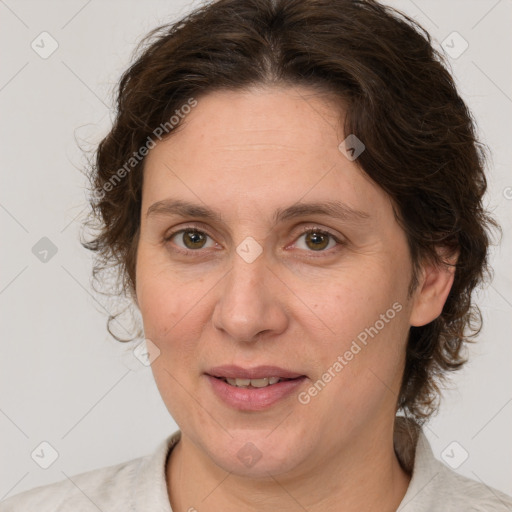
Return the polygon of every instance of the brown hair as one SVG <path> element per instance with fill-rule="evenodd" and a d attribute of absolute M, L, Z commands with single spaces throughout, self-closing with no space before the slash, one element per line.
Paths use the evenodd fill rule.
<path fill-rule="evenodd" d="M 118 290 L 109 293 L 135 297 L 135 270 L 141 207 L 144 158 L 125 165 L 154 135 L 156 127 L 163 126 L 189 100 L 218 89 L 236 90 L 255 85 L 279 84 L 312 87 L 331 93 L 345 105 L 345 134 L 354 134 L 367 146 L 356 162 L 390 196 L 396 207 L 396 216 L 406 233 L 415 270 L 410 292 L 415 288 L 417 271 L 423 261 L 447 264 L 437 251 L 441 245 L 447 255 L 458 250 L 454 282 L 441 315 L 426 326 L 410 328 L 402 386 L 397 402 L 398 408 L 422 422 L 437 409 L 441 377 L 464 364 L 463 346 L 480 331 L 481 315 L 471 297 L 473 289 L 489 275 L 487 258 L 491 227 L 499 227 L 481 204 L 487 186 L 484 171 L 485 151 L 476 138 L 474 122 L 440 54 L 432 47 L 430 35 L 406 15 L 371 0 L 220 0 L 204 5 L 177 22 L 155 28 L 140 42 L 137 60 L 122 75 L 117 93 L 117 110 L 113 127 L 98 147 L 88 175 L 94 190 L 88 224 L 99 230 L 94 238 L 81 244 L 96 253 L 93 277 L 104 279 L 110 270 L 118 277 Z M 108 330 L 118 341 L 124 341 L 109 329 L 116 313 L 108 319 Z"/>

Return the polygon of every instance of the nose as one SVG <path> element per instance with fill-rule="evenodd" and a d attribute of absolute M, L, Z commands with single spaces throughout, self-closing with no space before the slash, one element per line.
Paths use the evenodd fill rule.
<path fill-rule="evenodd" d="M 221 281 L 218 291 L 218 299 L 213 312 L 212 321 L 215 328 L 221 331 L 235 341 L 250 342 L 263 338 L 272 338 L 284 332 L 289 322 L 284 303 L 286 299 L 286 288 L 276 276 L 275 271 L 270 268 L 263 254 L 249 264 L 236 253 L 233 259 L 233 267 Z"/>

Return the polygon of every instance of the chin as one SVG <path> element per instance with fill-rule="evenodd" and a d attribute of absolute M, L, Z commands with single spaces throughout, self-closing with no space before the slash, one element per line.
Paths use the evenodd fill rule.
<path fill-rule="evenodd" d="M 267 478 L 271 475 L 277 475 L 291 471 L 299 462 L 297 455 L 303 456 L 303 453 L 299 450 L 300 446 L 294 446 L 293 437 L 283 432 L 280 437 L 278 431 L 270 434 L 268 430 L 258 431 L 239 431 L 224 445 L 215 445 L 210 452 L 210 456 L 215 463 L 224 470 L 240 476 L 248 476 L 252 478 Z"/>

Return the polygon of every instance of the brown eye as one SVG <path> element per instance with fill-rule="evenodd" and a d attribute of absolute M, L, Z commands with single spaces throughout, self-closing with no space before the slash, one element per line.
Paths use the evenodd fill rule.
<path fill-rule="evenodd" d="M 186 230 L 182 232 L 182 240 L 187 249 L 199 249 L 203 247 L 206 242 L 207 235 L 198 231 L 190 230 Z"/>
<path fill-rule="evenodd" d="M 337 245 L 341 245 L 341 242 L 332 234 L 326 231 L 319 229 L 310 228 L 305 230 L 298 240 L 296 244 L 299 248 L 311 252 L 328 252 L 327 250 L 331 249 Z"/>
<path fill-rule="evenodd" d="M 213 247 L 215 244 L 211 239 L 209 235 L 201 231 L 194 228 L 185 228 L 168 235 L 165 239 L 166 242 L 176 246 L 174 250 L 193 251 L 197 251 L 204 248 Z"/>
<path fill-rule="evenodd" d="M 329 242 L 330 235 L 321 232 L 311 231 L 306 234 L 305 241 L 309 248 L 315 250 L 323 250 L 328 246 Z"/>

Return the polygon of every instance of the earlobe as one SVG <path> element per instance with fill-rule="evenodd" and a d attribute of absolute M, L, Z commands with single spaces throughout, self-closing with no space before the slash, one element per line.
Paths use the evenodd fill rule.
<path fill-rule="evenodd" d="M 411 312 L 410 325 L 417 327 L 425 325 L 438 318 L 441 314 L 454 280 L 456 267 L 457 255 L 456 255 L 446 262 L 449 264 L 428 264 L 423 267 L 422 272 L 416 292 L 413 300 L 414 304 Z"/>

